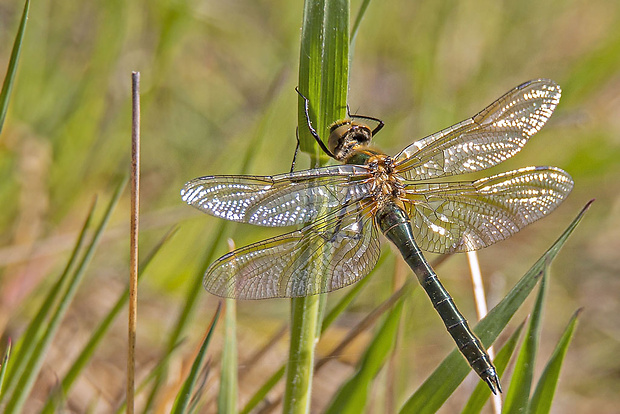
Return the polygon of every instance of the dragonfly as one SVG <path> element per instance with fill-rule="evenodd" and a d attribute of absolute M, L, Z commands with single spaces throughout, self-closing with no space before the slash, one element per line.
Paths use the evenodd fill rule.
<path fill-rule="evenodd" d="M 331 292 L 361 280 L 374 268 L 380 256 L 380 233 L 396 246 L 424 289 L 460 351 L 472 368 L 494 393 L 501 392 L 499 377 L 488 354 L 421 251 L 445 254 L 477 250 L 505 239 L 554 210 L 572 190 L 573 181 L 569 174 L 559 168 L 547 166 L 526 167 L 476 180 L 450 181 L 446 177 L 480 171 L 494 166 L 515 155 L 545 124 L 559 103 L 561 87 L 549 79 L 536 79 L 515 87 L 476 115 L 413 143 L 393 157 L 369 145 L 373 137 L 384 124 L 375 118 L 352 116 L 332 124 L 326 145 L 312 125 L 309 113 L 309 101 L 304 97 L 307 126 L 321 148 L 341 164 L 269 176 L 222 175 L 206 176 L 189 181 L 181 191 L 182 199 L 194 207 L 213 216 L 232 221 L 270 227 L 299 226 L 296 230 L 243 247 L 224 255 L 211 264 L 204 277 L 204 288 L 217 296 L 241 299 L 291 298 Z M 369 120 L 379 121 L 372 130 Z"/>

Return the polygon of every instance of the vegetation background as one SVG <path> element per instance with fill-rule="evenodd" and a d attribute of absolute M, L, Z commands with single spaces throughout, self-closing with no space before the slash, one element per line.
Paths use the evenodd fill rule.
<path fill-rule="evenodd" d="M 182 183 L 200 175 L 237 173 L 252 142 L 250 174 L 273 174 L 288 171 L 295 144 L 297 72 L 302 3 L 285 1 L 121 1 L 33 2 L 8 117 L 0 138 L 0 332 L 18 339 L 41 297 L 65 263 L 95 194 L 107 202 L 119 178 L 129 170 L 130 74 L 133 69 L 142 73 L 142 252 L 151 248 L 173 224 L 180 228 L 150 265 L 139 294 L 138 375 L 143 379 L 161 357 L 188 286 L 194 280 L 219 220 L 195 212 L 179 199 Z M 564 365 L 554 406 L 556 412 L 615 412 L 619 406 L 620 342 L 620 197 L 620 3 L 604 0 L 498 2 L 489 0 L 470 2 L 424 0 L 371 2 L 354 45 L 349 100 L 353 112 L 380 117 L 387 124 L 375 142 L 391 154 L 413 141 L 472 115 L 511 88 L 531 78 L 550 77 L 563 87 L 563 99 L 547 126 L 517 155 L 488 174 L 528 165 L 556 165 L 571 173 L 576 183 L 573 193 L 557 212 L 506 241 L 479 252 L 492 306 L 549 246 L 590 198 L 597 201 L 554 263 L 546 307 L 540 360 L 546 359 L 574 310 L 585 308 Z M 125 288 L 128 270 L 128 198 L 125 194 L 48 356 L 28 407 L 36 411 L 100 318 Z M 399 368 L 399 389 L 408 396 L 454 346 L 428 302 L 418 289 L 406 303 L 402 326 L 405 332 L 396 349 L 408 362 Z M 95 400 L 97 413 L 113 410 L 125 391 L 126 317 L 120 316 L 66 402 L 68 409 L 83 413 Z M 283 300 L 239 303 L 238 349 L 241 366 L 288 321 L 289 301 Z M 346 315 L 326 333 L 317 350 L 318 355 L 349 331 L 349 327 L 390 294 L 392 275 L 400 264 L 390 255 Z M 370 333 L 351 346 L 316 377 L 312 407 L 323 408 L 337 385 L 352 372 Z M 198 308 L 170 371 L 182 372 L 211 320 L 218 299 L 201 291 Z M 437 272 L 471 321 L 475 315 L 465 255 L 449 259 Z M 0 0 L 0 67 L 5 68 L 24 3 L 16 0 Z M 240 380 L 242 402 L 284 358 L 286 337 Z M 278 232 L 232 224 L 227 233 L 240 246 Z M 475 382 L 471 376 L 442 409 L 451 413 L 460 407 Z M 222 339 L 216 336 L 211 351 L 215 373 Z M 206 383 L 205 399 L 218 390 L 213 382 Z M 330 294 L 328 305 L 343 293 Z M 224 254 L 228 247 L 222 242 L 217 251 Z M 352 16 L 360 4 L 352 2 Z M 310 165 L 302 155 L 301 166 Z"/>

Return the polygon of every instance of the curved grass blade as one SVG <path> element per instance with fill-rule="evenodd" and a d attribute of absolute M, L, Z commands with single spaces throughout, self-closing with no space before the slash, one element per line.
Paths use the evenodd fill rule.
<path fill-rule="evenodd" d="M 515 350 L 521 332 L 524 325 L 522 322 L 502 348 L 501 348 L 493 362 L 497 370 L 499 377 L 503 374 Z M 474 414 L 480 412 L 491 395 L 491 392 L 486 384 L 480 382 L 476 387 L 469 399 L 467 404 L 461 413 L 465 414 Z"/>
<path fill-rule="evenodd" d="M 525 323 L 524 322 L 519 325 L 515 331 L 497 354 L 493 362 L 500 377 L 502 376 L 515 350 L 520 335 Z M 485 383 L 479 382 L 470 397 L 465 407 L 462 412 L 462 414 L 475 414 L 480 413 L 488 399 L 491 395 L 491 391 Z"/>
<path fill-rule="evenodd" d="M 24 372 L 17 383 L 16 390 L 7 404 L 5 408 L 5 413 L 22 412 L 23 405 L 30 392 L 42 365 L 45 356 L 53 338 L 58 329 L 63 318 L 85 274 L 85 271 L 94 253 L 103 234 L 103 232 L 127 182 L 126 176 L 118 186 L 107 208 L 103 218 L 95 231 L 94 235 L 79 264 L 69 280 L 68 286 L 61 296 L 60 301 L 46 326 L 46 329 L 42 337 L 37 342 L 31 357 L 28 361 Z M 27 338 L 28 341 L 33 338 Z"/>
<path fill-rule="evenodd" d="M 559 251 L 581 220 L 593 201 L 590 201 L 557 240 L 519 281 L 501 302 L 490 311 L 488 315 L 477 324 L 474 331 L 486 347 L 490 346 L 501 332 L 535 286 L 546 268 L 548 267 Z M 458 351 L 454 350 L 438 367 L 406 402 L 401 409 L 400 413 L 435 413 L 445 401 L 454 391 L 470 371 L 469 367 Z"/>
<path fill-rule="evenodd" d="M 202 367 L 210 341 L 221 312 L 221 302 L 220 302 L 211 322 L 204 340 L 193 363 L 189 374 L 178 394 L 171 412 L 177 414 L 188 412 L 188 408 L 193 394 L 195 385 Z"/>
<path fill-rule="evenodd" d="M 58 280 L 49 291 L 39 309 L 19 341 L 16 354 L 20 358 L 14 358 L 8 373 L 6 387 L 6 392 L 3 396 L 12 394 L 15 388 L 17 382 L 24 372 L 26 365 L 33 357 L 32 355 L 37 343 L 37 339 L 41 337 L 46 326 L 46 318 L 49 315 L 54 304 L 58 299 L 59 295 L 78 259 L 78 254 L 81 250 L 85 241 L 87 232 L 90 226 L 94 212 L 96 203 L 96 198 L 92 204 L 86 219 L 77 240 L 68 262 Z"/>
<path fill-rule="evenodd" d="M 530 402 L 529 412 L 535 414 L 544 414 L 549 413 L 557 385 L 558 380 L 564 357 L 571 342 L 578 318 L 581 312 L 579 308 L 573 315 L 545 368 L 540 378 L 533 396 Z"/>
<path fill-rule="evenodd" d="M 368 393 L 375 377 L 386 363 L 394 347 L 397 337 L 398 331 L 403 305 L 402 296 L 388 314 L 384 322 L 367 348 L 358 365 L 357 372 L 344 383 L 337 392 L 326 411 L 327 414 L 338 413 L 350 413 L 354 414 L 364 412 L 368 398 Z"/>
<path fill-rule="evenodd" d="M 129 299 L 129 290 L 126 289 L 99 325 L 94 331 L 91 337 L 65 375 L 59 388 L 48 397 L 48 400 L 41 413 L 52 413 L 56 411 L 54 406 L 57 394 L 66 395 L 75 381 L 77 377 L 90 360 L 94 352 L 113 322 L 121 311 L 124 309 Z M 173 235 L 176 231 L 176 228 L 171 228 L 162 238 L 147 255 L 139 266 L 139 278 L 141 278 L 151 261 L 164 245 Z"/>
<path fill-rule="evenodd" d="M 542 313 L 546 291 L 547 269 L 545 269 L 541 282 L 538 295 L 531 316 L 527 332 L 517 358 L 509 389 L 506 394 L 503 411 L 505 413 L 517 413 L 526 411 L 529 401 L 530 394 L 537 349 L 540 337 Z"/>
<path fill-rule="evenodd" d="M 5 355 L 3 358 L 0 370 L 0 396 L 4 395 L 3 394 L 3 384 L 7 368 L 7 364 L 9 360 L 11 352 L 12 342 L 11 344 L 11 340 L 9 337 Z"/>
<path fill-rule="evenodd" d="M 9 99 L 13 86 L 16 73 L 24 35 L 29 11 L 30 0 L 26 0 L 24 7 L 20 24 L 13 46 L 6 75 L 4 80 L 2 89 L 0 92 L 0 133 L 1 133 L 8 108 Z"/>
<path fill-rule="evenodd" d="M 194 395 L 186 412 L 191 413 L 197 413 L 205 411 L 205 403 L 201 400 L 200 396 L 206 389 L 206 384 L 210 374 L 212 365 L 212 361 L 210 357 L 204 365 L 203 369 L 202 369 L 198 378 L 198 383 L 194 388 L 196 389 Z"/>

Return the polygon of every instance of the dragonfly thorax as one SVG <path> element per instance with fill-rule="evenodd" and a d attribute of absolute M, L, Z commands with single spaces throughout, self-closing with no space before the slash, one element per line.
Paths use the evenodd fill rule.
<path fill-rule="evenodd" d="M 344 119 L 333 124 L 330 128 L 330 135 L 328 141 L 328 148 L 337 160 L 341 161 L 345 161 L 356 148 L 362 146 L 367 146 L 370 142 L 372 138 L 372 131 L 368 126 L 355 122 L 350 119 Z"/>
<path fill-rule="evenodd" d="M 372 174 L 371 191 L 374 196 L 376 202 L 380 204 L 388 200 L 393 201 L 397 200 L 401 195 L 403 190 L 403 185 L 400 178 L 395 172 L 394 161 L 391 157 L 384 154 L 376 154 L 369 157 L 366 166 L 370 169 Z"/>

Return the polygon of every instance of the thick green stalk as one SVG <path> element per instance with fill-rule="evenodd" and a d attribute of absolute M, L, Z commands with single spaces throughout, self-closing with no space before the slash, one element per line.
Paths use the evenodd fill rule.
<path fill-rule="evenodd" d="M 349 19 L 349 0 L 305 0 L 300 53 L 299 91 L 309 99 L 310 115 L 314 127 L 325 142 L 330 124 L 346 116 L 348 85 Z M 320 316 L 324 301 L 320 295 L 302 298 L 293 298 L 291 306 L 291 338 L 287 370 L 286 387 L 283 404 L 283 413 L 309 413 L 314 360 L 314 348 L 320 332 Z M 298 117 L 300 144 L 303 151 L 310 153 L 314 164 L 319 164 L 322 155 L 308 130 L 303 100 L 300 96 Z M 314 260 L 319 266 L 325 260 Z M 317 255 L 328 254 L 319 250 Z"/>
<path fill-rule="evenodd" d="M 314 361 L 314 350 L 317 337 L 316 333 L 319 323 L 319 295 L 306 297 L 292 299 L 291 308 L 291 337 L 289 351 L 289 359 L 287 367 L 286 386 L 283 407 L 283 413 L 309 413 Z"/>

